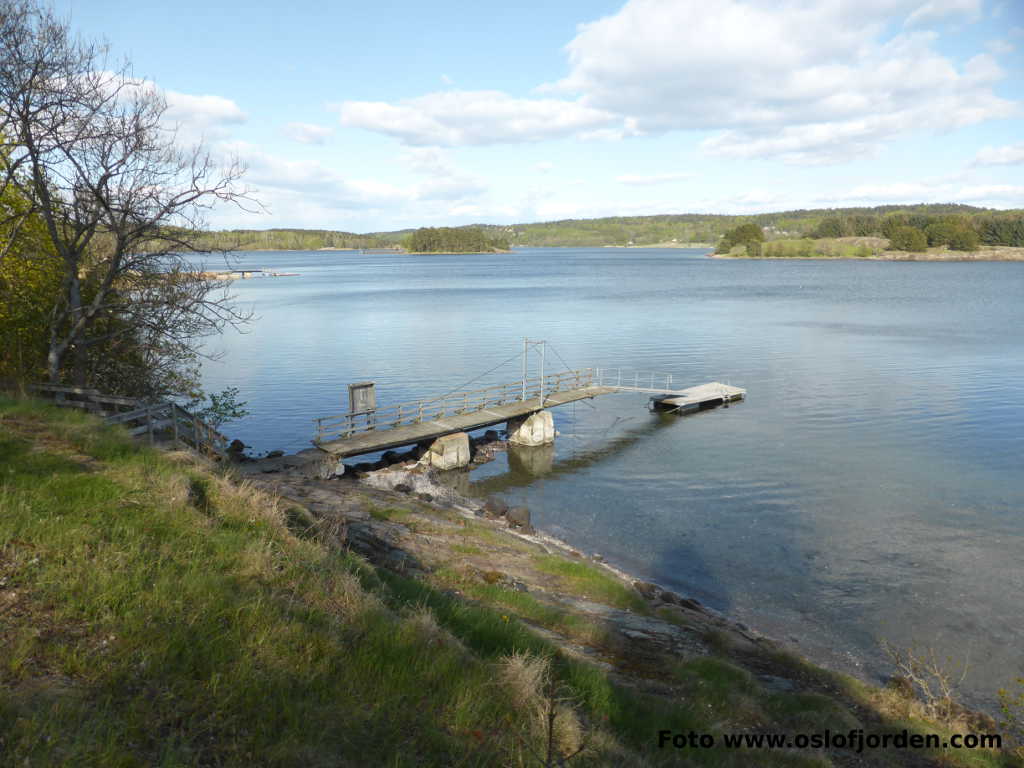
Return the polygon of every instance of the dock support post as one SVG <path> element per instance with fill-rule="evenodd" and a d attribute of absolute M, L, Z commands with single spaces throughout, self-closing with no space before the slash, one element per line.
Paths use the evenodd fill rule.
<path fill-rule="evenodd" d="M 464 432 L 459 432 L 437 438 L 430 446 L 428 453 L 430 465 L 436 469 L 447 470 L 465 467 L 470 463 L 470 451 L 468 434 Z"/>
<path fill-rule="evenodd" d="M 530 447 L 553 444 L 555 435 L 553 419 L 549 410 L 543 410 L 528 415 L 509 420 L 506 426 L 510 443 Z"/>

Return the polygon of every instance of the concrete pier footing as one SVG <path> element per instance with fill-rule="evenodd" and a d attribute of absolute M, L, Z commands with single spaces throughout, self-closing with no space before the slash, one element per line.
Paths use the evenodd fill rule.
<path fill-rule="evenodd" d="M 468 433 L 459 432 L 437 438 L 429 447 L 428 454 L 431 466 L 440 470 L 447 470 L 465 467 L 470 463 L 470 446 Z"/>
<path fill-rule="evenodd" d="M 554 444 L 555 432 L 552 414 L 547 410 L 542 410 L 528 415 L 508 420 L 507 425 L 508 438 L 510 443 L 530 447 Z"/>

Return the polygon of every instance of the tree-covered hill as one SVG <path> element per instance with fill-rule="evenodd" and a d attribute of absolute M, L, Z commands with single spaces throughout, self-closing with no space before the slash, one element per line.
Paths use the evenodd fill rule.
<path fill-rule="evenodd" d="M 505 225 L 477 224 L 458 227 L 422 228 L 360 234 L 327 230 L 278 229 L 264 230 L 232 230 L 209 233 L 203 242 L 207 247 L 240 250 L 313 250 L 321 248 L 369 248 L 402 246 L 416 252 L 437 251 L 467 252 L 501 250 L 508 246 L 547 247 L 641 246 L 660 244 L 696 244 L 717 245 L 725 234 L 749 223 L 763 230 L 766 240 L 812 237 L 887 236 L 893 225 L 910 226 L 923 231 L 932 227 L 932 241 L 943 230 L 951 227 L 962 232 L 966 226 L 976 232 L 982 244 L 1024 245 L 1024 210 L 1001 211 L 960 204 L 918 204 L 820 209 L 802 209 L 746 215 L 724 215 L 695 213 L 565 220 Z"/>
<path fill-rule="evenodd" d="M 374 234 L 357 234 L 343 231 L 292 229 L 285 229 L 251 230 L 240 229 L 215 231 L 207 234 L 201 240 L 201 246 L 213 250 L 234 250 L 238 251 L 261 250 L 315 250 L 325 248 L 356 249 L 382 247 L 387 244 Z"/>

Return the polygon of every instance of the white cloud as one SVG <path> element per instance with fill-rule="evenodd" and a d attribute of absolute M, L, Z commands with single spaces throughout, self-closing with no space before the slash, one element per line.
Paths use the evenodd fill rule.
<path fill-rule="evenodd" d="M 224 139 L 229 135 L 229 126 L 244 123 L 248 116 L 234 101 L 221 96 L 206 94 L 202 95 L 188 94 L 164 89 L 151 80 L 126 77 L 117 72 L 103 70 L 96 73 L 101 79 L 101 86 L 112 96 L 116 93 L 118 99 L 129 101 L 136 99 L 153 97 L 162 98 L 166 108 L 160 118 L 163 126 L 176 132 L 176 140 L 181 144 L 190 145 L 200 141 Z"/>
<path fill-rule="evenodd" d="M 373 180 L 359 180 L 347 179 L 317 162 L 292 161 L 269 154 L 253 145 L 241 142 L 225 143 L 224 148 L 236 154 L 247 166 L 246 181 L 259 187 L 256 197 L 273 208 L 273 198 L 283 193 L 299 194 L 308 198 L 311 202 L 328 209 L 361 209 L 376 206 L 391 206 L 408 202 L 417 198 L 414 190 Z"/>
<path fill-rule="evenodd" d="M 1024 201 L 1024 186 L 1010 185 L 979 185 L 961 188 L 956 199 L 960 201 L 981 202 L 987 201 L 1010 202 L 1015 201 L 1019 202 Z"/>
<path fill-rule="evenodd" d="M 446 74 L 441 74 L 440 77 L 441 82 L 445 85 L 450 86 L 454 84 L 454 80 Z"/>
<path fill-rule="evenodd" d="M 869 205 L 889 203 L 969 203 L 997 207 L 1002 204 L 1024 201 L 1024 186 L 1001 184 L 982 184 L 966 185 L 946 182 L 899 183 L 860 185 L 833 195 L 820 197 L 814 202 L 830 204 L 840 203 Z"/>
<path fill-rule="evenodd" d="M 1024 164 L 1024 141 L 1016 144 L 997 147 L 985 147 L 978 152 L 972 164 L 985 166 L 998 165 L 1011 165 Z"/>
<path fill-rule="evenodd" d="M 866 153 L 888 139 L 920 129 L 940 131 L 1011 114 L 1014 104 L 994 94 L 991 86 L 1005 75 L 991 56 L 982 53 L 960 68 L 933 48 L 934 34 L 918 31 L 904 32 L 885 40 L 888 23 L 922 10 L 919 0 L 869 0 L 854 4 L 830 0 L 813 3 L 781 3 L 758 0 L 708 0 L 700 5 L 672 0 L 630 0 L 619 12 L 583 26 L 567 47 L 572 71 L 546 91 L 580 95 L 580 103 L 610 113 L 633 117 L 638 134 L 675 130 L 721 130 L 704 146 L 709 153 L 741 157 L 782 154 L 791 162 L 835 162 Z M 977 3 L 937 2 L 929 13 L 971 13 Z"/>
<path fill-rule="evenodd" d="M 572 101 L 556 99 L 522 99 L 497 91 L 448 91 L 433 93 L 394 104 L 382 102 L 348 101 L 339 106 L 342 125 L 362 128 L 394 136 L 410 146 L 444 146 L 481 145 L 509 142 L 529 142 L 568 136 L 603 127 L 612 127 L 620 121 L 613 114 Z"/>
<path fill-rule="evenodd" d="M 166 118 L 193 127 L 208 127 L 246 122 L 247 116 L 233 100 L 213 95 L 193 95 L 170 91 L 165 91 L 168 106 Z"/>
<path fill-rule="evenodd" d="M 1018 106 L 992 90 L 1006 75 L 990 54 L 983 52 L 960 66 L 935 49 L 936 34 L 922 26 L 943 19 L 977 19 L 981 0 L 819 0 L 707 0 L 699 4 L 684 0 L 629 0 L 615 13 L 581 26 L 568 46 L 569 74 L 562 80 L 537 87 L 543 97 L 521 98 L 497 91 L 444 91 L 398 102 L 344 102 L 340 108 L 342 123 L 391 135 L 412 146 L 454 146 L 537 141 L 565 137 L 609 141 L 679 130 L 716 131 L 703 145 L 708 154 L 743 158 L 773 155 L 791 163 L 834 163 L 869 154 L 891 139 L 918 131 L 941 132 L 1014 114 Z M 906 28 L 893 35 L 893 22 Z"/>
<path fill-rule="evenodd" d="M 928 0 L 912 12 L 907 18 L 905 24 L 909 26 L 922 25 L 945 19 L 951 16 L 964 16 L 970 21 L 977 21 L 981 16 L 981 0 Z"/>
<path fill-rule="evenodd" d="M 435 199 L 460 200 L 485 193 L 488 185 L 480 177 L 466 173 L 456 168 L 449 154 L 443 150 L 433 147 L 409 147 L 403 154 L 404 163 L 414 172 L 429 178 L 413 187 L 418 199 Z"/>
<path fill-rule="evenodd" d="M 299 122 L 290 122 L 284 128 L 284 134 L 289 138 L 300 143 L 309 144 L 324 144 L 333 132 L 331 128 L 319 125 Z"/>
<path fill-rule="evenodd" d="M 986 47 L 993 55 L 1007 55 L 1011 53 L 1015 50 L 1015 46 L 1007 40 L 1001 39 L 994 39 L 986 42 Z"/>
<path fill-rule="evenodd" d="M 534 166 L 536 170 L 540 173 L 545 174 L 550 172 L 554 167 L 554 163 L 547 161 L 543 161 L 538 163 Z"/>
<path fill-rule="evenodd" d="M 660 173 L 662 174 L 640 175 L 621 175 L 616 177 L 616 181 L 622 184 L 637 186 L 647 186 L 664 184 L 677 182 L 693 178 L 695 174 L 689 173 Z"/>

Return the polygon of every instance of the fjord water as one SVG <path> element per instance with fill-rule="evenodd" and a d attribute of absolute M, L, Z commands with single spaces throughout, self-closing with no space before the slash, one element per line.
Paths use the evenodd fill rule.
<path fill-rule="evenodd" d="M 875 678 L 886 671 L 879 641 L 925 649 L 969 663 L 965 686 L 972 702 L 990 707 L 994 691 L 1024 671 L 1024 263 L 945 263 L 716 260 L 702 249 L 518 249 L 513 254 L 429 256 L 335 252 L 244 253 L 240 264 L 301 273 L 296 277 L 236 281 L 230 289 L 259 316 L 244 336 L 229 331 L 211 343 L 224 357 L 203 367 L 208 391 L 237 385 L 253 414 L 228 430 L 258 450 L 308 448 L 313 418 L 343 412 L 348 382 L 374 380 L 380 405 L 450 391 L 520 353 L 524 336 L 548 340 L 547 371 L 589 366 L 671 372 L 680 387 L 719 379 L 749 389 L 746 402 L 681 418 L 648 414 L 646 394 L 618 394 L 553 410 L 560 435 L 553 451 L 515 451 L 474 472 L 463 485 L 470 493 L 496 493 L 529 507 L 538 526 L 643 577 L 698 599 L 834 666 Z M 522 362 L 515 358 L 470 386 L 517 380 Z"/>

